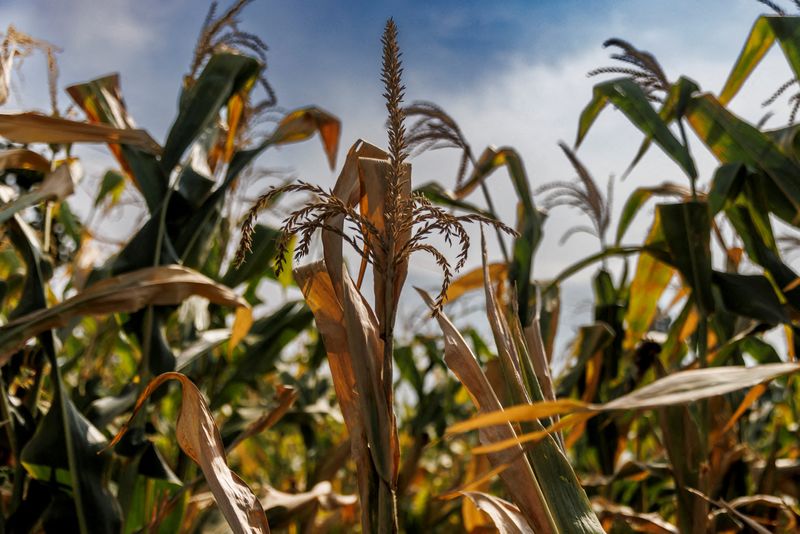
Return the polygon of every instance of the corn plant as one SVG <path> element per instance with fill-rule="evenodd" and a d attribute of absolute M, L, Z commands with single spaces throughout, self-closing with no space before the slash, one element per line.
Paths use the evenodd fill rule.
<path fill-rule="evenodd" d="M 9 26 L 0 45 L 0 106 L 8 97 L 15 68 L 32 53 L 47 57 L 51 113 L 0 113 L 0 226 L 0 416 L 0 514 L 5 532 L 353 532 L 797 532 L 796 444 L 800 277 L 791 266 L 800 214 L 796 115 L 800 20 L 777 2 L 761 1 L 772 13 L 758 18 L 720 94 L 703 93 L 698 82 L 669 74 L 652 54 L 619 37 L 607 40 L 613 62 L 588 73 L 601 78 L 580 118 L 575 143 L 558 145 L 577 176 L 540 176 L 513 147 L 475 149 L 447 106 L 421 100 L 406 106 L 397 26 L 389 19 L 381 39 L 388 141 L 385 149 L 360 139 L 348 151 L 333 189 L 302 180 L 264 189 L 255 159 L 270 148 L 319 136 L 331 169 L 336 167 L 340 122 L 333 114 L 313 106 L 280 113 L 266 69 L 265 41 L 239 27 L 246 0 L 236 0 L 227 10 L 211 4 L 184 77 L 175 119 L 160 146 L 126 111 L 120 74 L 68 86 L 67 93 L 79 111 L 62 112 L 57 98 L 58 46 Z M 614 220 L 611 179 L 604 188 L 582 150 L 594 122 L 610 103 L 645 135 L 622 177 L 635 181 L 637 165 L 654 143 L 679 166 L 687 180 L 635 188 Z M 752 125 L 727 107 L 775 41 L 779 44 L 794 74 L 764 103 L 771 113 L 788 103 L 786 128 L 768 129 L 769 116 Z M 550 210 L 577 209 L 588 223 L 557 230 L 565 240 L 578 231 L 596 237 L 598 250 L 549 280 L 542 280 L 535 262 Z M 561 283 L 594 265 L 592 314 L 564 355 L 558 352 Z M 452 184 L 412 181 L 412 157 L 439 148 L 460 152 Z M 441 270 L 441 285 L 431 293 L 404 289 L 410 262 L 417 253 L 429 254 Z M 104 175 L 82 178 L 75 145 L 106 144 L 115 164 Z M 507 170 L 518 203 L 513 231 L 501 220 L 488 181 L 504 175 Z M 720 162 L 711 176 L 698 172 L 693 154 L 707 148 Z M 109 223 L 124 212 L 137 220 L 126 238 L 111 234 Z M 475 240 L 472 228 L 481 228 L 481 265 L 461 274 Z M 303 298 L 265 301 L 263 287 L 296 288 Z M 76 186 L 93 192 L 91 207 L 75 202 Z M 643 223 L 649 228 L 642 243 L 630 243 L 631 229 Z M 500 255 L 490 258 L 485 239 L 497 239 Z M 319 241 L 321 259 L 301 264 Z M 555 359 L 567 359 L 567 369 L 555 375 Z M 472 302 L 481 313 L 461 316 Z M 658 201 L 647 222 L 645 206 Z"/>
<path fill-rule="evenodd" d="M 239 254 L 249 249 L 252 222 L 260 210 L 277 196 L 289 192 L 307 192 L 317 197 L 286 217 L 278 249 L 276 272 L 280 274 L 290 238 L 297 236 L 296 260 L 308 253 L 311 238 L 318 229 L 322 231 L 325 261 L 296 269 L 295 275 L 323 336 L 341 407 L 351 435 L 352 452 L 357 461 L 362 514 L 362 529 L 366 532 L 398 532 L 396 496 L 398 483 L 400 455 L 393 401 L 394 328 L 398 302 L 407 273 L 410 255 L 419 252 L 429 253 L 443 272 L 442 287 L 433 313 L 441 308 L 454 271 L 458 271 L 466 261 L 470 240 L 463 224 L 471 222 L 485 223 L 506 230 L 503 224 L 478 214 L 454 216 L 435 206 L 422 196 L 411 194 L 411 168 L 405 163 L 407 151 L 402 103 L 405 89 L 401 81 L 402 70 L 396 24 L 389 18 L 382 37 L 383 51 L 382 77 L 388 114 L 388 152 L 360 140 L 352 147 L 334 189 L 329 192 L 308 183 L 292 184 L 269 191 L 256 202 L 243 226 L 244 235 Z M 425 242 L 433 233 L 440 233 L 448 243 L 453 239 L 460 248 L 455 266 L 436 248 Z M 346 241 L 360 257 L 362 266 L 356 283 L 343 264 L 343 245 Z M 359 291 L 365 267 L 372 266 L 374 285 L 374 310 Z M 345 223 L 350 223 L 353 233 L 345 232 Z"/>
<path fill-rule="evenodd" d="M 569 428 L 563 439 L 575 446 L 578 469 L 600 472 L 591 481 L 593 506 L 606 528 L 667 532 L 705 532 L 737 525 L 760 532 L 770 525 L 784 533 L 796 529 L 796 514 L 784 498 L 760 509 L 753 494 L 781 492 L 758 471 L 759 460 L 775 465 L 779 454 L 791 455 L 795 444 L 775 439 L 765 448 L 764 441 L 741 443 L 736 437 L 766 430 L 779 433 L 782 419 L 754 413 L 749 422 L 741 417 L 754 405 L 781 406 L 780 395 L 787 395 L 786 408 L 794 415 L 792 379 L 769 387 L 765 383 L 796 372 L 797 275 L 781 258 L 774 234 L 772 216 L 797 228 L 797 158 L 791 141 L 795 126 L 773 132 L 747 123 L 724 108 L 773 42 L 779 41 L 793 68 L 796 18 L 781 14 L 759 18 L 719 97 L 700 92 L 699 85 L 685 77 L 671 83 L 653 55 L 615 37 L 604 44 L 622 49 L 612 57 L 625 65 L 599 68 L 589 75 L 618 74 L 625 76 L 595 85 L 593 98 L 580 117 L 576 147 L 582 143 L 592 123 L 606 105 L 613 104 L 646 135 L 631 169 L 654 141 L 686 172 L 690 187 L 674 184 L 639 188 L 625 201 L 614 246 L 608 247 L 602 239 L 606 224 L 598 190 L 569 148 L 562 147 L 578 171 L 583 189 L 560 182 L 542 189 L 562 194 L 549 206 L 570 205 L 583 209 L 593 220 L 591 231 L 601 237 L 601 252 L 564 271 L 553 284 L 596 261 L 618 255 L 640 254 L 631 280 L 625 270 L 617 283 L 605 269 L 595 277 L 595 324 L 581 329 L 574 346 L 575 361 L 557 386 L 561 399 L 525 404 L 481 416 L 452 428 L 458 432 L 500 424 L 546 421 L 550 428 L 511 438 L 477 449 L 486 453 L 508 450 Z M 679 203 L 659 204 L 644 247 L 619 244 L 641 207 L 653 196 L 676 197 Z M 707 186 L 701 186 L 685 132 L 689 127 L 721 162 Z M 787 357 L 782 357 L 761 336 L 778 325 L 786 334 Z M 676 315 L 660 308 L 658 302 L 676 277 L 680 284 L 669 308 L 682 307 Z M 712 268 L 711 241 L 723 252 L 724 271 Z M 669 462 L 669 473 L 659 473 L 655 464 L 660 457 Z M 742 274 L 745 263 L 760 270 L 759 274 Z M 653 408 L 657 415 L 628 415 Z M 720 228 L 731 228 L 734 237 L 726 236 Z M 667 125 L 677 124 L 678 138 Z M 747 396 L 737 391 L 752 386 Z M 743 367 L 748 360 L 759 365 Z"/>

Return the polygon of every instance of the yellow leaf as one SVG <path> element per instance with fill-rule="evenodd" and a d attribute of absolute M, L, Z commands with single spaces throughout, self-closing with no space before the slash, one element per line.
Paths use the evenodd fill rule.
<path fill-rule="evenodd" d="M 235 317 L 231 333 L 231 337 L 228 343 L 228 350 L 227 354 L 229 361 L 231 358 L 235 347 L 242 341 L 249 331 L 253 323 L 252 311 L 251 308 L 245 306 L 241 306 L 236 309 Z"/>

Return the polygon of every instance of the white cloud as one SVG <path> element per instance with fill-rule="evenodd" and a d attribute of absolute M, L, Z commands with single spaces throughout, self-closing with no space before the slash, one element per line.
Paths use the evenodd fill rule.
<path fill-rule="evenodd" d="M 489 144 L 514 146 L 523 156 L 533 188 L 546 182 L 571 179 L 575 174 L 555 143 L 559 140 L 573 143 L 580 111 L 589 100 L 594 80 L 584 76 L 590 69 L 610 63 L 597 35 L 621 36 L 657 55 L 672 78 L 686 73 L 707 90 L 719 91 L 757 13 L 764 11 L 753 1 L 702 3 L 683 1 L 666 5 L 640 2 L 621 2 L 608 12 L 574 14 L 563 28 L 546 27 L 545 20 L 531 26 L 582 44 L 560 52 L 557 42 L 546 48 L 531 37 L 529 50 L 520 50 L 490 71 L 494 74 L 470 78 L 469 86 L 444 86 L 427 72 L 416 72 L 413 64 L 405 65 L 409 99 L 435 100 L 457 119 L 477 152 Z M 158 137 L 174 115 L 178 84 L 205 9 L 189 9 L 190 1 L 158 3 L 152 0 L 133 3 L 122 0 L 63 2 L 47 1 L 48 17 L 39 17 L 29 5 L 13 4 L 0 7 L 0 19 L 17 21 L 20 28 L 64 46 L 64 81 L 79 81 L 117 68 L 124 72 L 124 89 L 135 117 Z M 277 63 L 297 70 L 302 94 L 320 95 L 311 99 L 343 118 L 343 134 L 339 165 L 351 143 L 361 137 L 380 145 L 385 144 L 384 113 L 377 71 L 367 80 L 336 76 L 336 69 L 326 69 L 324 78 L 316 81 L 305 65 L 283 59 Z M 610 174 L 621 175 L 634 155 L 642 136 L 620 113 L 610 108 L 601 115 L 577 154 L 602 184 Z M 560 209 L 551 213 L 536 264 L 536 277 L 547 278 L 600 247 L 592 238 L 577 235 L 562 248 L 556 243 L 566 229 L 584 220 L 576 210 Z M 734 101 L 731 109 L 754 121 L 763 113 L 758 104 L 791 74 L 778 50 L 773 51 Z M 266 153 L 260 164 L 271 167 L 293 166 L 300 177 L 331 186 L 336 174 L 328 169 L 316 140 Z M 617 184 L 615 195 L 617 214 L 628 194 L 638 185 L 652 185 L 668 180 L 686 184 L 686 179 L 671 160 L 654 147 L 626 182 Z M 422 156 L 413 162 L 415 183 L 437 180 L 451 186 L 457 163 L 457 154 L 441 152 Z M 491 190 L 506 221 L 514 221 L 516 199 L 504 171 L 491 178 Z M 588 282 L 593 270 L 587 269 L 567 285 L 565 311 L 580 309 L 579 299 L 589 295 Z M 411 282 L 436 287 L 439 274 L 433 262 L 421 257 L 412 263 Z M 707 182 L 714 167 L 714 160 L 699 144 L 694 149 L 703 182 Z M 443 20 L 442 36 L 466 32 L 464 16 L 454 15 Z M 643 236 L 650 218 L 643 213 L 625 241 L 634 243 Z M 291 73 L 284 72 L 281 88 L 283 101 L 294 105 Z M 589 319 L 585 311 L 565 316 L 570 326 Z M 414 39 L 414 28 L 400 28 L 404 39 Z M 364 70 L 349 63 L 342 65 L 350 75 Z M 411 306 L 417 306 L 416 295 L 406 293 Z M 331 62 L 346 61 L 331 51 Z M 373 65 L 378 65 L 379 50 L 375 46 Z M 476 265 L 479 255 L 473 251 L 470 264 Z M 36 88 L 36 73 L 27 82 Z M 313 31 L 296 27 L 285 31 Z M 450 65 L 441 65 L 442 72 L 448 72 Z M 318 40 L 308 44 L 320 48 Z M 175 67 L 170 73 L 164 65 Z"/>

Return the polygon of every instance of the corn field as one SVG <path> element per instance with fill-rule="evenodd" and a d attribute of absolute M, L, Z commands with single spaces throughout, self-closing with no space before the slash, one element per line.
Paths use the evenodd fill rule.
<path fill-rule="evenodd" d="M 266 38 L 240 29 L 250 1 L 240 0 L 225 8 L 212 3 L 182 81 L 173 121 L 160 142 L 134 121 L 125 103 L 120 73 L 59 87 L 59 46 L 10 23 L 0 39 L 0 323 L 0 533 L 172 533 L 176 532 L 297 533 L 731 533 L 800 532 L 800 273 L 791 265 L 800 247 L 800 92 L 800 16 L 769 0 L 747 34 L 726 45 L 739 53 L 718 93 L 662 66 L 657 56 L 618 36 L 606 40 L 611 58 L 588 73 L 595 83 L 579 116 L 567 117 L 578 133 L 554 148 L 570 164 L 573 176 L 542 176 L 532 155 L 508 146 L 473 146 L 445 101 L 406 100 L 406 81 L 414 68 L 401 53 L 414 32 L 389 18 L 383 27 L 367 28 L 385 106 L 385 137 L 339 146 L 346 117 L 312 104 L 289 111 L 278 106 L 281 90 L 269 81 Z M 662 152 L 685 178 L 636 188 L 613 210 L 613 181 L 599 182 L 580 153 L 589 143 L 620 154 L 627 177 L 650 152 Z M 771 49 L 779 50 L 793 77 L 777 81 L 764 111 L 783 110 L 789 124 L 776 128 L 740 118 L 729 106 Z M 316 153 L 315 136 L 336 179 L 331 189 L 310 175 L 264 188 L 262 163 L 287 144 L 303 143 Z M 545 234 L 572 235 L 588 233 L 599 249 L 546 280 L 536 273 L 543 256 L 559 253 L 540 246 Z M 51 111 L 9 111 L 7 103 L 19 88 L 24 59 L 44 60 Z M 565 326 L 562 286 L 578 274 L 591 276 L 591 320 L 571 332 Z M 613 111 L 641 136 L 633 147 L 591 134 Z M 100 176 L 86 176 L 72 148 L 85 145 L 107 152 L 115 165 Z M 457 155 L 451 177 L 426 176 L 412 165 L 416 157 L 444 152 Z M 421 258 L 437 267 L 436 287 L 413 287 L 409 267 Z M 507 179 L 513 187 L 516 217 L 503 218 L 495 183 Z M 547 215 L 570 210 L 578 224 L 559 229 Z M 702 150 L 715 158 L 713 173 L 701 172 L 696 157 Z M 122 213 L 139 217 L 130 233 L 115 225 Z M 88 206 L 75 194 L 81 179 L 93 194 Z M 414 309 L 412 328 L 397 318 Z"/>

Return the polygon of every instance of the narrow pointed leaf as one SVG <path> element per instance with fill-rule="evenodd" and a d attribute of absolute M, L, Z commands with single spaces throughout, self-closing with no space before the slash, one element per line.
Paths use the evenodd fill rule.
<path fill-rule="evenodd" d="M 763 58 L 777 39 L 785 56 L 797 78 L 800 74 L 800 17 L 784 16 L 762 16 L 756 20 L 734 65 L 720 93 L 719 100 L 722 105 L 727 105 L 738 92 L 746 80 Z"/>
<path fill-rule="evenodd" d="M 570 399 L 560 399 L 510 407 L 502 410 L 479 415 L 450 427 L 449 432 L 456 433 L 508 423 L 535 420 L 554 415 L 574 414 L 584 412 L 597 412 L 635 410 L 681 405 L 747 388 L 791 374 L 800 372 L 800 363 L 775 363 L 750 367 L 736 366 L 695 369 L 674 373 L 649 384 L 621 397 L 604 404 L 588 404 Z"/>
<path fill-rule="evenodd" d="M 463 199 L 499 168 L 505 166 L 517 194 L 519 204 L 516 229 L 519 235 L 514 241 L 513 254 L 509 276 L 513 286 L 517 288 L 517 302 L 519 313 L 523 326 L 529 326 L 533 316 L 533 311 L 530 305 L 531 297 L 531 283 L 534 256 L 542 237 L 545 214 L 536 208 L 530 188 L 530 183 L 522 159 L 516 151 L 509 147 L 496 148 L 492 146 L 486 148 L 476 163 L 471 175 L 455 193 L 456 198 Z"/>

